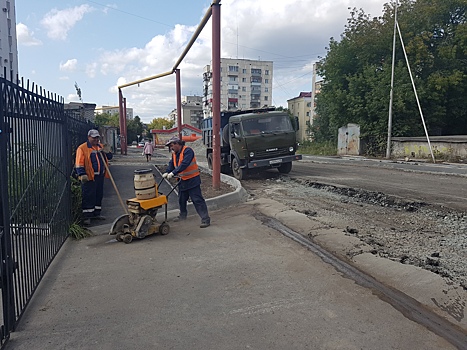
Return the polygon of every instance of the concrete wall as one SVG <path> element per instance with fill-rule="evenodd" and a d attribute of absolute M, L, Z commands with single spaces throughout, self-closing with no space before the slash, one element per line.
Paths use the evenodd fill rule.
<path fill-rule="evenodd" d="M 454 161 L 467 159 L 467 135 L 455 135 L 451 136 L 436 136 L 430 137 L 430 142 L 434 153 L 435 159 L 441 159 Z M 397 158 L 427 159 L 432 157 L 431 155 L 428 143 L 425 137 L 396 137 L 392 139 L 392 157 Z"/>

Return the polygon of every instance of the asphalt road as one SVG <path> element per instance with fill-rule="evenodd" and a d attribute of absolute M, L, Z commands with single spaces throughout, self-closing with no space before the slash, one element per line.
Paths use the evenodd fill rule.
<path fill-rule="evenodd" d="M 306 177 L 311 181 L 322 183 L 359 188 L 371 191 L 379 192 L 412 200 L 443 206 L 462 211 L 467 211 L 467 166 L 451 164 L 435 164 L 394 162 L 370 160 L 362 158 L 334 158 L 305 156 L 304 160 L 294 163 L 292 171 L 289 175 L 294 176 Z"/>

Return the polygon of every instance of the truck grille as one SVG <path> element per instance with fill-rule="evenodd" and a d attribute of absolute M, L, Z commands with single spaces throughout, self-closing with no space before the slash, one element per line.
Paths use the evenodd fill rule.
<path fill-rule="evenodd" d="M 255 151 L 255 157 L 253 158 L 259 159 L 275 157 L 286 155 L 289 155 L 290 153 L 287 146 L 287 148 L 276 148 L 272 150 L 265 150 Z"/>

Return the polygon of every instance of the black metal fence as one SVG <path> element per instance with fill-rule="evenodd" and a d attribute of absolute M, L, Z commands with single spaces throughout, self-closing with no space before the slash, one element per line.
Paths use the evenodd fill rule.
<path fill-rule="evenodd" d="M 65 110 L 63 98 L 45 91 L 41 88 L 22 81 L 16 84 L 0 77 L 0 270 L 0 276 L 3 322 L 0 329 L 0 344 L 4 343 L 16 326 L 45 272 L 67 237 L 72 219 L 70 181 L 73 169 L 73 155 L 77 146 L 86 140 L 86 133 L 92 125 L 88 123 L 77 114 Z"/>

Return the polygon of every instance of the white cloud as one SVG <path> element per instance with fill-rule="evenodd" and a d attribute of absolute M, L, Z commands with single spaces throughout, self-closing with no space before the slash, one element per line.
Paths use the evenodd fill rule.
<path fill-rule="evenodd" d="M 287 106 L 287 100 L 296 97 L 302 91 L 311 91 L 312 67 L 314 62 L 326 55 L 326 48 L 331 37 L 338 39 L 343 31 L 350 13 L 349 8 L 362 8 L 373 16 L 382 12 L 384 0 L 336 0 L 332 2 L 319 0 L 257 0 L 253 3 L 249 0 L 223 0 L 221 10 L 221 41 L 221 57 L 270 60 L 274 62 L 273 79 L 273 105 Z M 132 46 L 132 42 L 125 41 L 126 47 L 119 47 L 112 50 L 101 50 L 99 56 L 91 62 L 87 63 L 86 76 L 97 81 L 106 81 L 106 85 L 100 90 L 109 92 L 117 100 L 117 86 L 143 79 L 171 71 L 189 41 L 198 27 L 176 24 L 168 33 L 153 36 L 146 44 L 139 47 Z M 176 107 L 175 84 L 175 74 L 123 88 L 123 93 L 127 100 L 128 106 L 134 108 L 136 114 L 141 116 L 143 121 L 148 122 L 156 117 L 164 117 Z M 211 33 L 212 23 L 209 21 L 179 66 L 181 70 L 182 95 L 201 95 L 203 86 L 202 76 L 204 66 L 211 63 Z M 206 9 L 200 9 L 199 20 L 204 16 Z M 104 102 L 96 100 L 97 105 Z"/>
<path fill-rule="evenodd" d="M 42 42 L 34 37 L 34 32 L 29 30 L 29 29 L 26 25 L 22 23 L 17 23 L 16 28 L 17 40 L 18 44 L 28 46 L 35 46 L 42 45 Z"/>
<path fill-rule="evenodd" d="M 70 59 L 63 63 L 64 64 L 60 63 L 59 69 L 60 67 L 60 71 L 68 71 L 72 72 L 76 70 L 78 61 L 77 59 Z"/>
<path fill-rule="evenodd" d="M 78 22 L 82 19 L 85 14 L 90 12 L 94 10 L 90 5 L 85 4 L 80 6 L 66 9 L 62 10 L 53 9 L 45 15 L 41 22 L 41 23 L 47 30 L 47 34 L 51 39 L 58 40 L 66 40 L 68 33 L 75 25 Z"/>
<path fill-rule="evenodd" d="M 65 103 L 74 102 L 80 101 L 80 99 L 77 94 L 68 94 L 65 99 Z"/>

